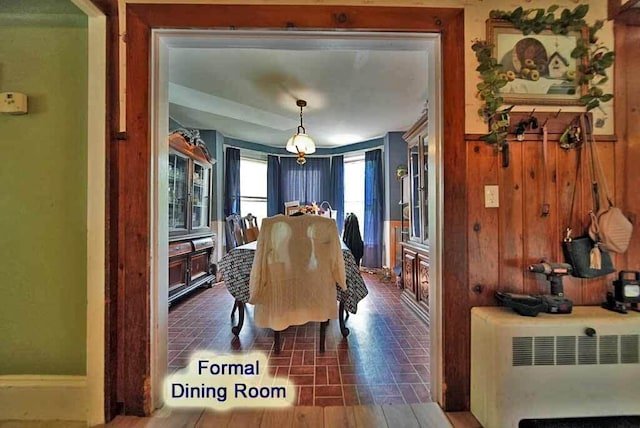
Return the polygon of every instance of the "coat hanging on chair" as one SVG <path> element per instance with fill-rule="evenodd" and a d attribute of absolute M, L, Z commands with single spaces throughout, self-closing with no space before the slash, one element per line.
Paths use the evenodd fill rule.
<path fill-rule="evenodd" d="M 364 244 L 360 232 L 358 219 L 356 215 L 351 213 L 345 218 L 343 236 L 343 241 L 351 251 L 358 266 L 360 265 L 360 262 L 364 252 Z"/>

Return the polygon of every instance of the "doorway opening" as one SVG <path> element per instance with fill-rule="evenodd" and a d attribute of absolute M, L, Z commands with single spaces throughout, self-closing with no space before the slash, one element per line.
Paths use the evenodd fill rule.
<path fill-rule="evenodd" d="M 393 341 L 399 348 L 394 362 L 404 366 L 404 371 L 378 371 L 376 376 L 368 376 L 375 382 L 391 375 L 394 381 L 381 384 L 396 387 L 389 397 L 420 396 L 418 385 L 432 380 L 432 398 L 438 401 L 439 367 L 439 297 L 440 279 L 442 210 L 440 167 L 441 140 L 440 35 L 421 33 L 328 32 L 186 31 L 155 30 L 153 34 L 152 113 L 151 240 L 152 244 L 151 287 L 151 322 L 152 330 L 151 353 L 152 393 L 154 408 L 162 405 L 161 387 L 162 381 L 169 370 L 178 367 L 171 361 L 183 359 L 192 348 L 196 338 L 176 355 L 177 349 L 170 350 L 168 292 L 168 240 L 169 232 L 167 207 L 168 181 L 168 146 L 171 72 L 171 55 L 181 49 L 275 49 L 334 49 L 338 47 L 354 49 L 355 45 L 367 44 L 369 48 L 390 51 L 389 46 L 394 44 L 423 53 L 426 67 L 422 72 L 426 89 L 424 102 L 429 104 L 430 166 L 428 184 L 434 188 L 429 190 L 430 234 L 433 238 L 431 276 L 433 293 L 430 332 L 430 339 L 408 352 L 402 351 L 412 337 L 403 337 L 400 342 L 391 336 L 380 341 L 381 349 L 388 349 L 388 341 Z M 233 343 L 219 331 L 232 329 L 227 317 L 232 306 L 219 306 L 214 297 L 203 300 L 184 302 L 179 309 L 198 319 L 198 312 L 222 311 L 225 315 L 209 322 L 220 325 L 208 325 L 205 329 L 211 336 L 201 337 L 197 348 L 226 351 L 242 349 L 248 339 Z M 214 192 L 219 202 L 213 206 L 216 220 L 212 228 L 217 232 L 216 246 L 220 255 L 225 241 L 224 235 L 221 193 L 223 189 L 223 139 L 216 138 L 213 156 L 217 161 L 214 172 Z M 346 341 L 347 350 L 350 342 L 357 348 L 357 342 L 363 342 L 359 349 L 366 349 L 367 331 L 376 324 L 374 305 L 350 318 L 354 332 Z M 314 363 L 305 365 L 313 367 L 315 380 L 325 375 L 328 387 L 337 374 L 341 378 L 342 403 L 347 404 L 347 389 L 343 380 L 357 377 L 357 368 L 340 369 L 338 350 L 342 343 L 336 344 L 337 369 L 333 370 L 328 364 L 324 369 Z M 310 369 L 303 364 L 293 370 L 292 358 L 305 358 L 305 348 L 299 354 L 292 348 L 287 374 L 303 382 L 308 380 Z M 259 347 L 271 347 L 273 340 L 266 332 L 256 332 L 248 319 L 245 334 L 252 334 L 252 345 Z M 380 288 L 380 293 L 372 293 L 371 300 L 394 299 L 399 296 L 385 296 L 384 288 Z M 387 131 L 404 131 L 411 126 L 413 119 L 409 118 L 404 129 L 390 129 Z M 425 359 L 420 350 L 420 346 L 427 346 L 429 351 Z M 303 339 L 307 332 L 304 327 L 295 333 Z M 224 289 L 212 291 L 211 296 L 228 293 Z M 423 112 L 417 107 L 413 115 L 416 120 Z M 400 328 L 411 331 L 413 320 Z M 336 400 L 318 400 L 319 405 L 323 402 L 337 404 Z M 387 174 L 396 165 L 386 165 Z M 405 307 L 408 320 L 412 317 L 409 309 Z M 366 395 L 355 387 L 359 397 Z M 418 342 L 426 337 L 418 334 Z M 308 327 L 309 332 L 315 331 L 315 327 Z M 398 308 L 402 307 L 398 297 Z M 414 329 L 421 329 L 416 323 Z M 429 354 L 437 355 L 429 359 Z"/>

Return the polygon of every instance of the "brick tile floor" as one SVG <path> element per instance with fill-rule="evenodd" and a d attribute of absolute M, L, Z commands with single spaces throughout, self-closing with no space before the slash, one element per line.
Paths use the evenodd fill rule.
<path fill-rule="evenodd" d="M 358 305 L 358 314 L 351 314 L 346 326 L 352 331 L 346 339 L 341 336 L 337 320 L 332 320 L 327 330 L 326 351 L 323 355 L 318 352 L 319 323 L 312 322 L 299 327 L 290 327 L 281 334 L 282 350 L 279 355 L 273 355 L 273 339 L 271 330 L 255 328 L 252 321 L 253 307 L 248 305 L 243 329 L 238 339 L 232 334 L 230 314 L 234 300 L 222 283 L 210 289 L 204 289 L 172 305 L 169 313 L 168 350 L 169 370 L 174 371 L 186 366 L 191 353 L 196 350 L 209 350 L 219 354 L 258 350 L 268 353 L 271 373 L 286 377 L 298 386 L 298 405 L 324 406 L 370 404 L 411 404 L 431 401 L 429 390 L 429 329 L 400 300 L 401 291 L 395 288 L 394 284 L 380 281 L 376 275 L 362 273 L 370 294 Z"/>

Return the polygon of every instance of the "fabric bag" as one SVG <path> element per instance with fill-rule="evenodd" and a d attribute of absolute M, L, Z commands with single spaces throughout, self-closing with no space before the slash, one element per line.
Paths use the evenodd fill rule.
<path fill-rule="evenodd" d="M 632 235 L 633 227 L 631 223 L 624 215 L 620 209 L 612 205 L 607 208 L 602 210 L 596 214 L 592 214 L 592 220 L 589 230 L 589 234 L 591 238 L 598 241 L 601 248 L 617 253 L 624 253 L 627 249 Z"/>
<path fill-rule="evenodd" d="M 600 269 L 591 268 L 592 260 L 591 260 L 594 247 L 598 245 L 587 235 L 575 238 L 565 239 L 562 246 L 564 257 L 566 262 L 573 266 L 572 276 L 582 278 L 594 278 L 607 275 L 615 272 L 611 257 L 607 251 L 600 250 Z"/>
<path fill-rule="evenodd" d="M 587 127 L 587 119 L 584 114 L 581 118 L 581 125 L 585 131 L 585 137 L 590 147 L 591 161 L 592 190 L 594 207 L 591 213 L 591 223 L 589 227 L 589 235 L 593 241 L 597 242 L 600 249 L 617 253 L 622 253 L 626 252 L 632 235 L 633 227 L 631 223 L 619 208 L 615 207 L 610 196 L 601 163 L 598 154 L 595 138 L 593 134 L 592 129 Z M 600 208 L 601 199 L 600 201 L 599 186 L 602 186 L 606 203 L 606 207 Z"/>

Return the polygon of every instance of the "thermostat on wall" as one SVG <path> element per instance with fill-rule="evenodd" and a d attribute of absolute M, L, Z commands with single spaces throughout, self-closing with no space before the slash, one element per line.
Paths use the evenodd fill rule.
<path fill-rule="evenodd" d="M 19 114 L 27 114 L 27 97 L 25 94 L 14 92 L 4 92 L 0 94 L 0 113 Z"/>

